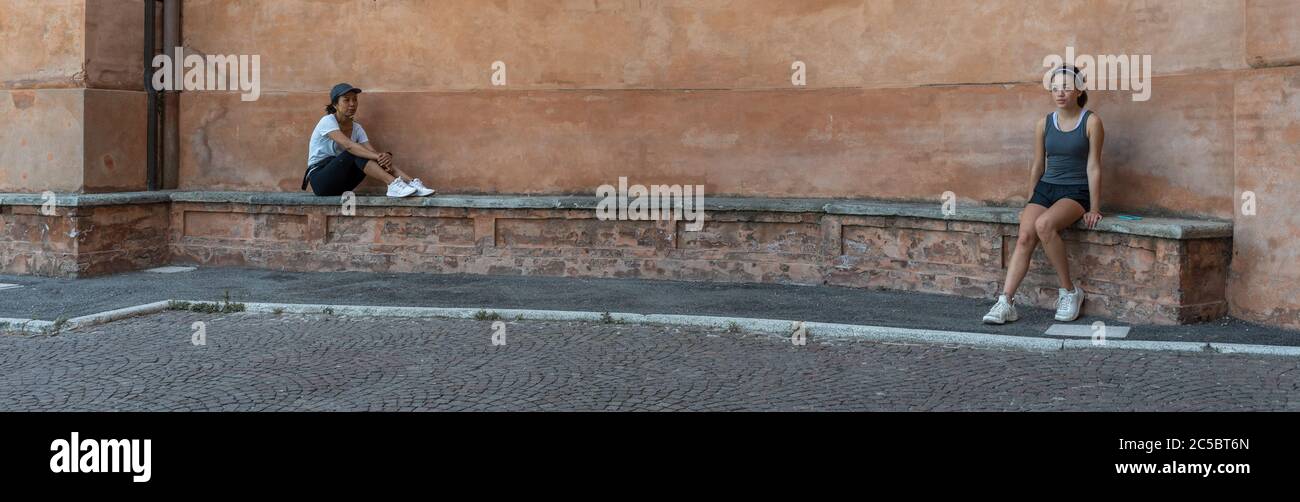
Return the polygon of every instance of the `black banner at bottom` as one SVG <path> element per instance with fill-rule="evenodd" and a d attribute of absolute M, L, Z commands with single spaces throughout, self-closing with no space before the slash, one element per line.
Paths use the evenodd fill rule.
<path fill-rule="evenodd" d="M 169 414 L 3 414 L 3 475 L 6 487 L 87 488 L 103 493 L 170 490 L 239 491 L 265 485 L 308 491 L 410 487 L 501 486 L 535 479 L 551 486 L 584 480 L 641 487 L 671 483 L 750 483 L 749 488 L 819 479 L 956 490 L 964 482 L 1000 482 L 1024 486 L 1067 483 L 1089 488 L 1147 485 L 1195 489 L 1211 486 L 1259 486 L 1290 481 L 1300 445 L 1291 414 L 1010 414 L 918 413 L 834 414 L 462 414 L 315 413 Z"/>

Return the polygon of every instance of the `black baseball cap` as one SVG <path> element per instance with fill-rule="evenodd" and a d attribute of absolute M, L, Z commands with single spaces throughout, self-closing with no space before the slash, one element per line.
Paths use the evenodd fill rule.
<path fill-rule="evenodd" d="M 337 103 L 338 99 L 343 95 L 354 92 L 361 94 L 362 90 L 347 83 L 339 83 L 332 88 L 331 93 L 331 104 Z"/>

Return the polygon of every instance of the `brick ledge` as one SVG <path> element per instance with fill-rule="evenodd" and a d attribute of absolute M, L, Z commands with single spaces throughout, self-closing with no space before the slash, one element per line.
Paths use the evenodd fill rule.
<path fill-rule="evenodd" d="M 746 211 L 816 213 L 858 216 L 896 216 L 955 221 L 1019 224 L 1019 208 L 988 206 L 959 206 L 955 215 L 943 215 L 939 204 L 927 204 L 849 199 L 707 197 L 705 203 L 705 211 Z M 338 197 L 319 197 L 306 192 L 166 191 L 93 194 L 56 194 L 56 205 L 63 207 L 85 207 L 178 202 L 292 206 L 339 205 Z M 358 196 L 355 203 L 359 207 L 440 207 L 490 209 L 595 209 L 599 199 L 593 196 L 555 195 L 438 195 L 431 197 L 398 199 L 379 196 Z M 1179 240 L 1233 237 L 1233 222 L 1213 219 L 1145 217 L 1140 221 L 1128 221 L 1112 217 L 1104 219 L 1095 231 Z M 46 202 L 40 194 L 20 193 L 0 193 L 0 206 L 40 206 Z M 1080 222 L 1074 229 L 1085 230 Z"/>

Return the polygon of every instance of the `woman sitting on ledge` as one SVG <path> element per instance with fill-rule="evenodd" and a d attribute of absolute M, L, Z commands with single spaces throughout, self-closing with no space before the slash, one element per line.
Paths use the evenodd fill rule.
<path fill-rule="evenodd" d="M 309 144 L 308 168 L 304 176 L 302 189 L 306 189 L 308 182 L 317 196 L 337 196 L 354 189 L 369 175 L 379 179 L 387 184 L 388 197 L 425 196 L 433 194 L 434 190 L 428 188 L 417 178 L 413 178 L 392 165 L 392 153 L 380 153 L 373 149 L 362 126 L 354 120 L 358 105 L 357 96 L 363 91 L 345 83 L 340 83 L 332 88 L 330 105 L 325 108 L 326 115 L 320 119 L 313 132 Z"/>
<path fill-rule="evenodd" d="M 1104 133 L 1101 121 L 1095 114 L 1083 108 L 1087 101 L 1083 77 L 1074 66 L 1061 66 L 1053 71 L 1050 90 L 1058 109 L 1036 123 L 1035 156 L 1031 168 L 1029 202 L 1021 213 L 1018 240 L 1009 263 L 1003 291 L 997 302 L 983 319 L 984 323 L 1001 324 L 1019 319 L 1013 302 L 1015 293 L 1028 270 L 1033 251 L 1040 242 L 1058 277 L 1059 291 L 1055 320 L 1068 322 L 1078 319 L 1085 294 L 1071 279 L 1065 244 L 1058 233 L 1081 219 L 1091 229 L 1101 220 L 1100 199 L 1101 157 Z"/>

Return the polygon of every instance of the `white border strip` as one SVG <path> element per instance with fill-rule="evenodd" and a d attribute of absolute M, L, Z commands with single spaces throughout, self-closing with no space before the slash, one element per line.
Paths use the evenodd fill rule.
<path fill-rule="evenodd" d="M 166 310 L 169 302 L 165 300 L 136 306 L 112 310 L 94 314 L 72 318 L 67 321 L 65 325 L 69 329 L 74 328 L 78 328 L 102 324 L 125 318 L 156 313 Z"/>
<path fill-rule="evenodd" d="M 42 334 L 53 328 L 54 323 L 49 321 L 15 318 L 0 318 L 0 333 L 9 332 L 13 332 L 33 334 Z"/>
<path fill-rule="evenodd" d="M 1300 347 L 1217 343 L 1111 340 L 1098 344 L 1090 340 L 1065 340 L 1034 337 L 815 322 L 804 322 L 808 334 L 813 337 L 848 338 L 882 342 L 901 342 L 958 345 L 1038 351 L 1093 349 L 1204 352 L 1300 357 Z M 602 322 L 604 312 L 519 309 L 416 307 L 267 303 L 243 303 L 246 313 L 267 314 L 285 313 L 300 314 L 326 314 L 361 317 L 439 318 L 472 319 L 480 312 L 495 313 L 507 322 L 522 316 L 524 320 Z M 653 324 L 727 329 L 734 323 L 749 332 L 786 336 L 792 335 L 794 321 L 768 319 L 670 314 L 646 314 L 611 312 L 610 316 L 617 322 L 637 324 Z M 68 329 L 98 325 L 129 317 L 163 312 L 174 300 L 166 300 L 69 319 L 64 325 Z M 0 318 L 0 329 L 45 335 L 53 329 L 54 322 L 28 319 Z M 185 301 L 191 304 L 220 303 L 208 301 Z"/>
<path fill-rule="evenodd" d="M 568 321 L 601 321 L 603 313 L 583 311 L 567 311 L 516 309 L 358 306 L 348 305 L 245 303 L 247 313 L 265 313 L 324 314 L 327 308 L 335 315 L 385 317 L 443 318 L 472 319 L 480 311 L 496 313 L 504 320 L 508 321 L 521 316 L 526 320 Z M 988 346 L 1032 350 L 1057 350 L 1062 348 L 1062 341 L 1042 338 L 912 329 L 814 322 L 803 323 L 810 335 L 843 338 L 858 338 L 881 341 L 896 341 Z M 793 330 L 792 321 L 784 320 L 667 314 L 647 314 L 612 312 L 610 316 L 618 322 L 637 324 L 659 324 L 727 329 L 733 322 L 751 332 L 789 336 Z"/>
<path fill-rule="evenodd" d="M 58 330 L 80 328 L 103 324 L 125 318 L 156 313 L 166 310 L 170 301 L 160 301 L 147 304 L 102 312 L 68 319 L 58 326 Z M 0 333 L 9 332 L 14 332 L 39 335 L 50 334 L 56 331 L 56 322 L 40 320 L 9 318 L 0 318 Z"/>
<path fill-rule="evenodd" d="M 1107 340 L 1101 345 L 1089 340 L 1071 340 L 990 334 L 815 322 L 804 322 L 810 335 L 837 338 L 852 338 L 872 341 L 962 345 L 1039 351 L 1095 349 L 1236 353 L 1300 357 L 1300 347 L 1236 344 L 1126 340 Z M 526 320 L 571 321 L 601 321 L 603 314 L 595 312 L 518 309 L 404 307 L 308 304 L 246 303 L 246 312 L 262 313 L 324 314 L 328 307 L 334 315 L 384 317 L 473 319 L 480 310 L 495 313 L 508 322 L 521 315 Z M 793 321 L 768 319 L 668 314 L 609 313 L 617 321 L 636 324 L 657 324 L 727 329 L 733 322 L 751 332 L 787 336 L 791 334 Z"/>

